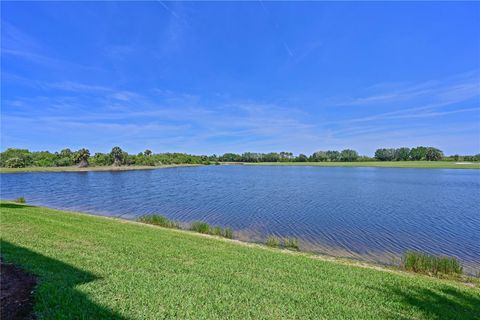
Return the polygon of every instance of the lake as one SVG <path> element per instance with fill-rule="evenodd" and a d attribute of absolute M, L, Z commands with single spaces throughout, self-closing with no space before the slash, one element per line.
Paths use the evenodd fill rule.
<path fill-rule="evenodd" d="M 1 174 L 1 199 L 9 199 L 24 196 L 28 203 L 56 208 L 82 211 L 102 215 L 134 219 L 140 215 L 156 213 L 184 223 L 200 220 L 216 225 L 233 228 L 237 239 L 263 243 L 268 234 L 300 238 L 302 250 L 385 263 L 398 262 L 398 258 L 407 248 L 435 254 L 458 256 L 469 273 L 480 271 L 480 170 L 313 167 L 275 166 L 203 166 L 151 170 L 112 172 L 53 173 L 27 173 Z"/>

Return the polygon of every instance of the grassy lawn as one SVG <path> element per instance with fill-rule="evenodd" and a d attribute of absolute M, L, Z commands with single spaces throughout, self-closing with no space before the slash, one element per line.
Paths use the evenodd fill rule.
<path fill-rule="evenodd" d="M 457 164 L 457 162 L 441 161 L 372 161 L 370 162 L 277 162 L 255 163 L 245 163 L 245 165 L 276 165 L 280 166 L 284 165 L 291 166 L 312 166 L 335 167 L 384 167 L 407 168 L 437 168 L 470 169 L 480 169 L 480 163 L 462 164 Z"/>
<path fill-rule="evenodd" d="M 1 254 L 4 260 L 18 265 L 39 277 L 39 285 L 35 293 L 37 314 L 40 318 L 57 319 L 161 319 L 165 318 L 196 319 L 403 319 L 480 319 L 480 289 L 456 282 L 406 273 L 358 267 L 339 262 L 317 259 L 305 254 L 286 253 L 279 250 L 240 244 L 234 241 L 113 219 L 65 212 L 44 208 L 1 202 Z"/>
<path fill-rule="evenodd" d="M 197 166 L 192 164 L 175 164 L 171 165 L 151 166 L 134 166 L 136 165 L 128 166 L 92 166 L 84 168 L 80 168 L 76 166 L 58 167 L 37 167 L 15 168 L 0 168 L 0 173 L 11 173 L 34 172 L 78 172 L 101 171 L 119 171 L 142 170 L 150 170 L 155 169 L 176 167 L 193 166 Z"/>

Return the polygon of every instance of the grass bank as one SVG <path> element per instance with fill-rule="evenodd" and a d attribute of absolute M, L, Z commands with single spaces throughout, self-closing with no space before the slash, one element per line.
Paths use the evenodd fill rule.
<path fill-rule="evenodd" d="M 58 167 L 37 167 L 15 168 L 0 168 L 0 173 L 12 173 L 35 172 L 78 172 L 101 171 L 119 171 L 142 170 L 149 170 L 165 168 L 180 167 L 199 166 L 195 164 L 174 164 L 172 165 L 150 166 L 137 166 L 133 165 L 129 166 L 91 166 L 84 168 L 80 168 L 76 166 Z"/>
<path fill-rule="evenodd" d="M 369 162 L 276 162 L 254 163 L 243 163 L 247 165 L 292 166 L 311 166 L 334 167 L 380 167 L 403 168 L 437 168 L 460 169 L 480 169 L 480 163 L 471 163 L 463 164 L 460 162 L 438 161 L 373 161 Z"/>
<path fill-rule="evenodd" d="M 311 255 L 252 245 L 244 245 L 234 241 L 183 231 L 120 220 L 73 213 L 26 205 L 2 202 L 0 211 L 1 241 L 1 254 L 4 261 L 13 263 L 38 276 L 39 284 L 35 292 L 35 311 L 40 318 L 71 319 L 75 318 L 92 319 L 106 318 L 127 319 L 191 318 L 212 319 L 285 319 L 289 318 L 362 319 L 478 319 L 480 315 L 480 290 L 457 282 L 408 273 L 356 266 L 320 258 L 313 259 Z"/>

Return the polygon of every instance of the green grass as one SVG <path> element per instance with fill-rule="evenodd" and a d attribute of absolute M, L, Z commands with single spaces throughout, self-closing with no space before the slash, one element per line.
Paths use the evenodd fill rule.
<path fill-rule="evenodd" d="M 39 284 L 35 292 L 36 305 L 35 310 L 40 319 L 175 319 L 425 319 L 480 319 L 480 289 L 457 282 L 410 273 L 355 266 L 345 262 L 331 261 L 308 254 L 243 244 L 235 241 L 202 235 L 190 232 L 107 218 L 65 212 L 39 207 L 3 202 L 0 209 L 1 255 L 6 262 L 14 263 L 39 276 Z"/>
<path fill-rule="evenodd" d="M 441 274 L 446 275 L 454 275 L 463 273 L 463 269 L 461 265 L 457 259 L 453 257 L 440 257 L 421 253 L 413 251 L 407 251 L 404 255 L 402 262 L 403 267 L 407 270 L 419 273 L 423 273 L 435 275 Z"/>
<path fill-rule="evenodd" d="M 480 169 L 480 163 L 464 164 L 457 164 L 456 162 L 442 161 L 371 161 L 369 162 L 277 162 L 255 163 L 243 163 L 246 165 L 271 165 L 280 166 L 311 166 L 334 167 L 384 167 L 407 168 L 442 168 L 465 169 Z"/>

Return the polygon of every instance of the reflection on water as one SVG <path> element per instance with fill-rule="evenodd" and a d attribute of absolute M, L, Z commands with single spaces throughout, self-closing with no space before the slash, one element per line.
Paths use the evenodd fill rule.
<path fill-rule="evenodd" d="M 262 242 L 268 234 L 297 237 L 301 239 L 303 249 L 388 263 L 408 248 L 432 253 L 456 256 L 470 269 L 480 266 L 480 170 L 368 168 L 220 166 L 209 166 L 141 171 L 109 172 L 1 174 L 1 198 L 6 199 L 25 196 L 29 203 L 64 209 L 84 211 L 102 215 L 113 215 L 131 219 L 143 214 L 156 213 L 184 222 L 199 220 L 235 229 L 238 239 Z"/>

